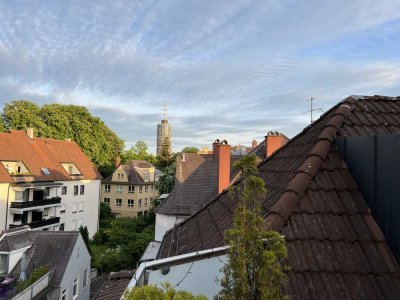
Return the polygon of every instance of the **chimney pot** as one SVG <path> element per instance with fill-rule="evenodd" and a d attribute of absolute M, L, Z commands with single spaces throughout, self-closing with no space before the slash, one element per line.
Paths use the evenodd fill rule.
<path fill-rule="evenodd" d="M 258 141 L 254 140 L 252 142 L 252 149 L 256 148 L 257 146 L 257 142 Z"/>
<path fill-rule="evenodd" d="M 27 128 L 26 132 L 27 136 L 31 139 L 34 139 L 34 128 L 28 127 L 30 128 Z"/>

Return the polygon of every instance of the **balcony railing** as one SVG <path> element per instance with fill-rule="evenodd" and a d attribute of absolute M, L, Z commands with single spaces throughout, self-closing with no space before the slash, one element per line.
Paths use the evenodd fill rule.
<path fill-rule="evenodd" d="M 12 298 L 12 300 L 18 300 L 33 299 L 40 293 L 48 287 L 50 283 L 50 281 L 54 272 L 54 268 L 53 268 L 43 276 L 40 278 L 30 286 Z"/>
<path fill-rule="evenodd" d="M 44 219 L 40 221 L 36 221 L 29 223 L 25 224 L 21 224 L 15 225 L 17 224 L 11 224 L 9 225 L 10 229 L 27 225 L 31 227 L 32 229 L 46 226 L 56 224 L 60 222 L 60 217 L 52 217 L 48 219 Z"/>
<path fill-rule="evenodd" d="M 15 202 L 11 202 L 10 208 L 22 209 L 27 208 L 37 207 L 61 203 L 61 197 L 53 197 L 47 199 L 39 200 L 27 201 L 19 202 L 13 201 Z"/>

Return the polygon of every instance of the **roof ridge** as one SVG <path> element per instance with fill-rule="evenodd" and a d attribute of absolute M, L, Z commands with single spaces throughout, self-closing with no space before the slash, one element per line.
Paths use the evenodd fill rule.
<path fill-rule="evenodd" d="M 315 145 L 310 151 L 308 156 L 304 162 L 296 172 L 295 176 L 291 179 L 284 191 L 276 203 L 269 210 L 265 219 L 266 226 L 270 229 L 280 232 L 283 226 L 292 214 L 301 198 L 302 198 L 310 182 L 314 178 L 323 162 L 327 156 L 335 139 L 337 133 L 344 121 L 350 114 L 357 99 L 352 96 L 350 96 L 338 104 L 335 112 L 328 122 L 326 124 L 320 134 Z"/>

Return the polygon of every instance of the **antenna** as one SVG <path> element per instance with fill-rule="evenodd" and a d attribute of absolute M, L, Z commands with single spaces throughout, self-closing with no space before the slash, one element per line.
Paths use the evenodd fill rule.
<path fill-rule="evenodd" d="M 168 101 L 164 100 L 163 107 L 163 112 L 164 120 L 166 120 L 166 114 L 167 106 L 167 102 Z"/>
<path fill-rule="evenodd" d="M 312 97 L 308 100 L 305 101 L 310 101 L 310 110 L 307 111 L 302 113 L 303 114 L 310 113 L 310 121 L 312 124 L 314 120 L 313 119 L 313 112 L 316 111 L 323 111 L 322 107 L 318 108 L 314 108 L 313 105 L 313 101 L 314 103 L 315 99 L 316 98 Z"/>

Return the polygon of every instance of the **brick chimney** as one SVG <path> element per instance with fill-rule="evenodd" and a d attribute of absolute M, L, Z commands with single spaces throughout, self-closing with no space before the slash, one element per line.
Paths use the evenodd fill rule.
<path fill-rule="evenodd" d="M 30 128 L 32 127 L 28 128 L 27 127 L 26 132 L 27 136 L 31 139 L 34 139 L 34 128 Z"/>
<path fill-rule="evenodd" d="M 221 143 L 217 139 L 213 144 L 213 153 L 216 158 L 218 158 L 218 193 L 220 193 L 227 188 L 230 184 L 230 165 L 231 147 L 225 139 Z"/>
<path fill-rule="evenodd" d="M 252 142 L 252 149 L 256 148 L 257 146 L 257 142 L 258 141 L 254 140 Z"/>
<path fill-rule="evenodd" d="M 270 131 L 265 137 L 265 151 L 266 157 L 270 156 L 276 151 L 284 145 L 285 145 L 288 140 L 288 138 L 282 134 L 278 132 L 274 132 Z"/>

